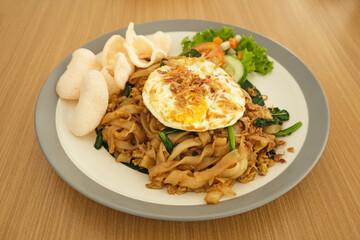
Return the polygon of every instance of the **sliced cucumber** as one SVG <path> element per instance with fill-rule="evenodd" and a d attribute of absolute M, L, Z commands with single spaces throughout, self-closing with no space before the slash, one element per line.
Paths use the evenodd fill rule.
<path fill-rule="evenodd" d="M 242 62 L 237 58 L 233 56 L 229 55 L 225 55 L 224 58 L 224 63 L 222 67 L 222 68 L 234 78 L 234 80 L 240 84 L 246 80 L 247 71 L 246 70 L 243 66 Z"/>

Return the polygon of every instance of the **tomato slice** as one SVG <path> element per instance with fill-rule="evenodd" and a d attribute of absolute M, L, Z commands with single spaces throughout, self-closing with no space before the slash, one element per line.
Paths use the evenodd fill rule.
<path fill-rule="evenodd" d="M 202 54 L 203 57 L 212 62 L 220 66 L 222 66 L 224 62 L 224 54 L 221 48 L 218 44 L 211 42 L 206 42 L 194 46 L 193 49 L 197 50 L 198 52 Z"/>

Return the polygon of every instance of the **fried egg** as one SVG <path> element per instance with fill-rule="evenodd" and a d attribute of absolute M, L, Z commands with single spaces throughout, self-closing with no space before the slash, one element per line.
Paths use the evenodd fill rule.
<path fill-rule="evenodd" d="M 225 72 L 222 68 L 203 58 L 198 58 L 176 57 L 163 62 L 166 63 L 151 73 L 148 78 L 143 89 L 142 97 L 145 105 L 153 115 L 164 125 L 172 128 L 198 132 L 226 127 L 232 125 L 243 116 L 245 108 L 245 97 L 240 87 L 229 74 Z"/>

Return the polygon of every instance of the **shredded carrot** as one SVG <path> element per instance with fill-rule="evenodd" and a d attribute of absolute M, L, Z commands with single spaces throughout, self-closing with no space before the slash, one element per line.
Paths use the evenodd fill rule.
<path fill-rule="evenodd" d="M 243 55 L 242 53 L 238 53 L 237 57 L 238 59 L 242 59 Z"/>
<path fill-rule="evenodd" d="M 213 42 L 217 44 L 221 44 L 223 41 L 218 35 L 217 37 L 213 39 Z"/>
<path fill-rule="evenodd" d="M 234 49 L 236 48 L 237 44 L 237 40 L 234 38 L 229 38 L 230 47 Z"/>

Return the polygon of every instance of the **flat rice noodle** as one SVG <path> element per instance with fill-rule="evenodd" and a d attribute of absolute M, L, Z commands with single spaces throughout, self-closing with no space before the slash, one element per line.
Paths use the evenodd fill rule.
<path fill-rule="evenodd" d="M 186 187 L 192 189 L 198 189 L 202 187 L 207 184 L 207 182 L 206 180 L 200 181 L 197 180 L 193 177 L 187 176 L 182 179 L 182 180 L 178 185 L 182 187 Z"/>
<path fill-rule="evenodd" d="M 118 129 L 123 128 L 128 130 L 132 128 L 134 123 L 133 121 L 120 121 L 120 120 L 116 118 L 114 119 L 110 122 L 111 127 L 112 126 L 120 128 Z"/>
<path fill-rule="evenodd" d="M 121 112 L 124 113 L 128 113 L 134 115 L 132 114 L 137 114 L 141 113 L 142 110 L 143 112 L 144 106 L 139 106 L 131 104 L 132 105 L 126 105 L 121 107 L 114 112 L 121 113 Z"/>
<path fill-rule="evenodd" d="M 209 167 L 209 166 L 214 164 L 218 162 L 221 158 L 217 157 L 213 157 L 209 156 L 210 157 L 204 157 L 200 164 L 199 165 L 196 169 L 196 171 L 200 171 L 205 169 Z"/>
<path fill-rule="evenodd" d="M 156 158 L 156 165 L 160 164 L 161 163 L 166 161 L 166 156 L 167 158 L 168 153 L 164 145 L 162 144 L 160 144 L 159 150 L 158 150 Z"/>
<path fill-rule="evenodd" d="M 191 132 L 188 132 L 184 131 L 184 132 L 169 134 L 168 136 L 171 141 L 175 144 L 179 143 L 180 142 L 180 138 L 181 140 L 184 136 L 189 134 Z"/>
<path fill-rule="evenodd" d="M 201 181 L 208 180 L 215 177 L 220 175 L 223 171 L 241 160 L 241 157 L 237 149 L 230 152 L 223 157 L 216 165 L 209 169 L 199 172 L 195 172 L 194 174 L 196 181 Z"/>
<path fill-rule="evenodd" d="M 116 142 L 115 140 L 115 149 L 120 152 L 122 150 L 133 150 L 137 148 L 139 146 L 131 144 L 130 142 L 126 141 L 117 140 Z"/>
<path fill-rule="evenodd" d="M 131 80 L 142 77 L 147 77 L 155 70 L 160 67 L 160 63 L 157 63 L 147 68 L 138 70 L 134 72 L 134 73 L 130 75 L 129 80 L 130 83 L 134 84 L 135 82 Z"/>
<path fill-rule="evenodd" d="M 209 204 L 217 204 L 221 197 L 225 195 L 225 194 L 229 194 L 235 196 L 236 196 L 236 194 L 231 188 L 231 187 L 226 184 L 222 183 L 219 183 L 212 186 L 212 187 L 208 189 L 208 192 L 205 198 L 203 199 Z M 232 185 L 231 182 L 230 184 Z"/>
<path fill-rule="evenodd" d="M 240 117 L 240 121 L 243 123 L 244 128 L 242 132 L 244 133 L 248 133 L 249 131 L 249 130 L 251 123 L 250 119 L 247 117 L 243 117 L 241 119 Z"/>
<path fill-rule="evenodd" d="M 137 142 L 138 143 L 143 143 L 146 137 L 145 134 L 141 128 L 136 124 L 134 124 L 134 129 L 131 131 L 134 135 Z"/>
<path fill-rule="evenodd" d="M 221 191 L 217 190 L 213 190 L 213 191 L 208 192 L 205 198 L 203 199 L 205 200 L 207 204 L 217 204 L 219 201 L 224 195 L 225 194 Z"/>
<path fill-rule="evenodd" d="M 188 176 L 191 172 L 190 170 L 183 171 L 179 170 L 172 170 L 164 181 L 165 184 L 171 184 L 173 186 L 177 185 L 179 183 Z"/>
<path fill-rule="evenodd" d="M 150 142 L 149 147 L 151 148 L 147 150 L 146 155 L 147 155 L 153 159 L 156 159 L 156 152 L 154 148 L 151 144 Z"/>
<path fill-rule="evenodd" d="M 132 136 L 130 130 L 123 129 L 122 131 L 118 132 L 119 131 L 114 131 L 113 134 L 115 138 L 115 139 L 120 140 L 127 140 L 131 138 Z"/>
<path fill-rule="evenodd" d="M 136 102 L 134 98 L 128 98 L 124 96 L 120 98 L 122 98 L 122 99 L 119 105 L 118 104 L 118 108 L 121 108 L 123 106 L 133 104 Z"/>
<path fill-rule="evenodd" d="M 168 161 L 158 164 L 150 169 L 149 170 L 149 175 L 154 176 L 155 176 L 161 173 L 167 172 L 177 167 L 177 166 L 187 164 L 192 165 L 196 165 L 200 163 L 201 161 L 201 160 L 200 156 L 187 156 L 185 157 L 179 161 Z"/>
<path fill-rule="evenodd" d="M 104 138 L 106 136 L 105 140 L 107 141 L 109 149 L 109 153 L 114 153 L 115 147 L 115 137 L 116 139 L 115 132 L 119 129 L 113 126 L 109 126 L 111 127 L 105 127 L 103 130 L 103 134 Z"/>
<path fill-rule="evenodd" d="M 250 156 L 249 151 L 246 147 L 245 144 L 245 138 L 244 135 L 241 139 L 241 142 L 239 146 L 238 151 L 240 159 L 239 162 L 237 162 L 235 166 L 227 169 L 222 172 L 219 176 L 221 177 L 233 179 L 240 177 L 247 169 L 248 168 L 249 156 Z"/>
<path fill-rule="evenodd" d="M 243 130 L 241 125 L 243 125 L 239 122 L 235 123 L 233 126 L 233 130 L 235 135 L 238 134 L 240 134 L 242 130 Z"/>
<path fill-rule="evenodd" d="M 158 134 L 158 132 L 161 130 L 159 129 L 163 129 L 163 125 L 154 117 L 151 117 L 150 120 L 149 128 L 151 132 Z"/>
<path fill-rule="evenodd" d="M 116 157 L 116 161 L 119 162 L 130 163 L 132 157 L 128 155 L 125 154 L 121 154 L 121 153 Z"/>
<path fill-rule="evenodd" d="M 134 114 L 138 114 L 142 111 L 144 107 L 142 106 L 130 105 L 126 105 L 114 111 L 107 113 L 103 118 L 100 124 L 102 125 L 122 116 L 129 116 L 129 118 L 131 118 L 131 115 Z M 130 119 L 125 119 L 125 120 L 129 120 Z"/>
<path fill-rule="evenodd" d="M 114 132 L 115 138 L 120 140 L 127 139 L 130 133 L 134 134 L 134 136 L 138 144 L 143 143 L 145 139 L 145 135 L 144 133 L 136 123 L 132 121 L 129 122 L 124 122 L 123 126 L 128 128 L 124 128 L 124 130 L 119 133 L 118 131 Z M 113 125 L 112 125 L 112 126 L 116 127 Z M 131 123 L 131 128 L 130 126 Z"/>
<path fill-rule="evenodd" d="M 173 160 L 184 151 L 185 151 L 189 148 L 202 145 L 201 144 L 201 142 L 199 138 L 198 137 L 194 138 L 188 139 L 178 144 L 173 150 L 169 158 L 168 157 L 168 161 L 172 161 Z"/>
<path fill-rule="evenodd" d="M 140 114 L 140 120 L 141 124 L 143 127 L 145 131 L 146 137 L 147 135 L 150 139 L 154 139 L 158 134 L 158 132 L 157 131 L 153 131 L 150 127 L 149 123 L 148 122 L 148 113 L 142 112 Z"/>
<path fill-rule="evenodd" d="M 147 184 L 146 185 L 147 188 L 152 189 L 162 189 L 164 185 L 163 184 L 162 180 L 160 181 L 152 181 L 151 183 Z"/>
<path fill-rule="evenodd" d="M 270 138 L 257 135 L 252 135 L 248 136 L 248 139 L 251 139 L 256 141 L 256 143 L 254 147 L 253 148 L 254 152 L 258 152 L 269 144 L 272 140 Z"/>
<path fill-rule="evenodd" d="M 157 136 L 152 139 L 151 140 L 151 146 L 155 149 L 159 149 L 161 142 L 160 138 L 156 135 Z"/>
<path fill-rule="evenodd" d="M 197 134 L 202 143 L 202 146 L 205 147 L 205 145 L 209 143 L 211 141 L 211 137 L 208 131 L 204 131 L 206 132 L 198 132 Z"/>
<path fill-rule="evenodd" d="M 156 164 L 155 160 L 150 157 L 147 155 L 145 155 L 143 159 L 141 161 L 139 165 L 141 167 L 148 169 L 155 165 Z"/>
<path fill-rule="evenodd" d="M 223 146 L 218 146 L 214 148 L 214 153 L 212 154 L 216 157 L 218 157 L 226 155 L 230 151 L 229 148 L 228 144 L 227 144 Z"/>
<path fill-rule="evenodd" d="M 246 158 L 245 160 L 241 160 L 241 161 L 236 163 L 234 167 L 226 169 L 218 176 L 232 179 L 234 179 L 240 176 L 247 168 L 247 166 L 248 162 Z"/>
<path fill-rule="evenodd" d="M 214 142 L 213 144 L 209 144 L 204 147 L 202 152 L 201 155 L 201 160 L 206 157 L 211 156 L 213 155 L 214 151 Z"/>
<path fill-rule="evenodd" d="M 217 137 L 219 138 L 215 138 L 214 141 L 216 147 L 219 147 L 227 145 L 227 138 L 223 138 Z"/>

